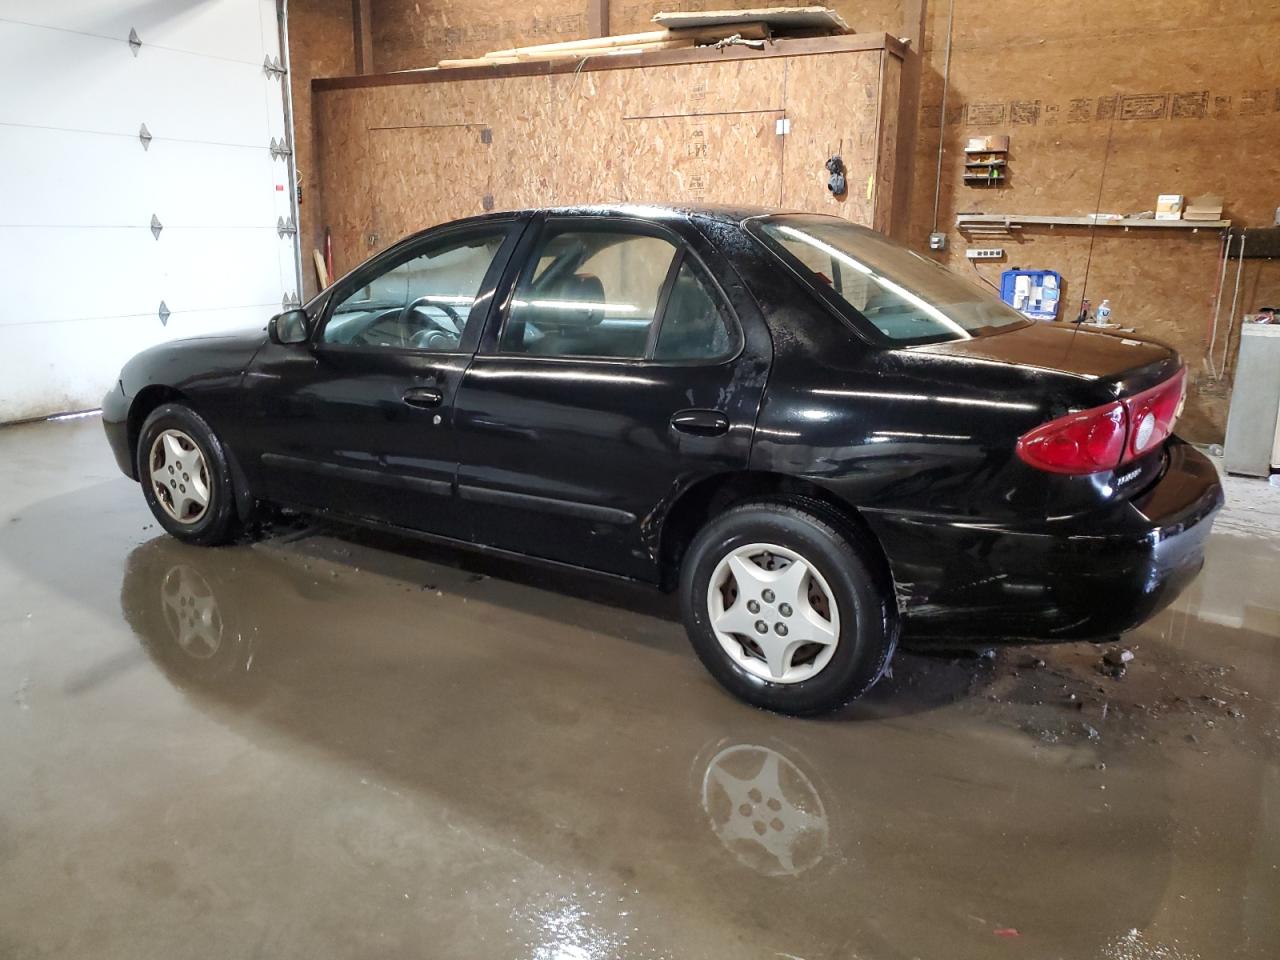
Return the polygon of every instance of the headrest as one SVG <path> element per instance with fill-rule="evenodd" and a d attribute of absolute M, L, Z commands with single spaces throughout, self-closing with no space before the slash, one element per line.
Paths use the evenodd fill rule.
<path fill-rule="evenodd" d="M 539 328 L 578 329 L 597 325 L 604 317 L 605 294 L 603 284 L 597 276 L 585 274 L 574 274 L 546 292 L 542 293 L 529 305 L 533 308 L 529 317 Z"/>

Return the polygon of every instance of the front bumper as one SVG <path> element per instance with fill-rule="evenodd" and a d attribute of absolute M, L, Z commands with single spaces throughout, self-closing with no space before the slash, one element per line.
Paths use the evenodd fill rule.
<path fill-rule="evenodd" d="M 869 514 L 867 518 L 888 553 L 908 636 L 971 639 L 1082 640 L 1106 638 L 1137 627 L 1169 604 L 1198 573 L 1214 515 L 1225 501 L 1217 470 L 1205 456 L 1180 440 L 1169 443 L 1167 464 L 1160 478 L 1142 494 L 1092 515 L 1046 520 L 1032 527 L 966 523 L 949 520 Z"/>
<path fill-rule="evenodd" d="M 107 393 L 102 402 L 102 421 L 108 442 L 120 470 L 131 479 L 138 479 L 128 427 L 128 419 L 130 400 L 124 393 L 122 386 L 118 381 L 114 388 Z"/>

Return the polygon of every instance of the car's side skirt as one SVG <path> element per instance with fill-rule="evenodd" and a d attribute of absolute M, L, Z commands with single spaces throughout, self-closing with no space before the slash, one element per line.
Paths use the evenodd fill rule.
<path fill-rule="evenodd" d="M 409 476 L 404 474 L 354 467 L 274 453 L 263 453 L 260 459 L 263 464 L 269 467 L 295 470 L 333 478 L 340 478 L 429 494 L 447 496 L 452 495 L 452 485 L 449 481 Z"/>
<path fill-rule="evenodd" d="M 595 569 L 466 540 L 446 536 L 376 520 L 321 510 L 306 505 L 280 502 L 279 506 L 328 522 L 383 532 L 492 557 L 510 560 L 605 580 L 649 587 L 658 587 L 655 581 Z"/>
<path fill-rule="evenodd" d="M 585 520 L 620 525 L 631 525 L 637 520 L 635 514 L 620 509 L 565 500 L 471 485 L 462 484 L 458 486 L 460 498 L 468 501 L 557 513 Z"/>

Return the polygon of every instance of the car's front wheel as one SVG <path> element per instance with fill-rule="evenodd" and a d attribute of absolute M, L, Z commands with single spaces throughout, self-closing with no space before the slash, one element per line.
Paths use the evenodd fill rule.
<path fill-rule="evenodd" d="M 137 470 L 145 498 L 154 516 L 166 531 L 178 539 L 197 545 L 214 545 L 228 542 L 239 534 L 241 525 L 236 508 L 231 470 L 222 444 L 207 423 L 195 411 L 181 404 L 169 403 L 156 408 L 142 424 L 137 449 Z"/>
<path fill-rule="evenodd" d="M 819 505 L 761 501 L 739 505 L 712 519 L 695 537 L 684 558 L 680 584 L 684 620 L 695 651 L 715 678 L 734 695 L 759 707 L 799 716 L 832 711 L 861 695 L 884 674 L 899 633 L 896 606 L 867 546 L 839 518 Z"/>

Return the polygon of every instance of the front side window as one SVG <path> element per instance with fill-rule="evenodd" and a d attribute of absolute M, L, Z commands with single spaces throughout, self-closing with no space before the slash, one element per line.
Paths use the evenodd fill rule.
<path fill-rule="evenodd" d="M 1026 318 L 995 296 L 948 271 L 940 265 L 893 242 L 878 233 L 836 217 L 816 215 L 780 215 L 749 221 L 749 230 L 816 287 L 828 289 L 859 323 L 869 324 L 875 333 L 898 346 L 966 339 L 1029 324 Z"/>
<path fill-rule="evenodd" d="M 364 282 L 335 305 L 321 337 L 324 343 L 377 348 L 405 348 L 444 352 L 457 351 L 469 322 L 481 319 L 470 317 L 485 276 L 505 238 L 506 228 L 442 240 Z"/>

